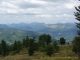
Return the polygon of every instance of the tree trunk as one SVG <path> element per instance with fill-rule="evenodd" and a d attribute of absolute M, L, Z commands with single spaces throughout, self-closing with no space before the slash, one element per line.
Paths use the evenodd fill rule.
<path fill-rule="evenodd" d="M 80 60 L 80 52 L 78 52 L 78 60 Z"/>

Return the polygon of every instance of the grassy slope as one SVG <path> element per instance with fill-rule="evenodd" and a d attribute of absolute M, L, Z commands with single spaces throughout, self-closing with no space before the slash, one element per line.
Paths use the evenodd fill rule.
<path fill-rule="evenodd" d="M 37 37 L 39 34 L 35 32 L 31 31 L 26 31 L 14 29 L 6 28 L 0 28 L 0 41 L 3 39 L 7 42 L 11 43 L 15 41 L 16 40 L 20 40 L 20 41 L 27 36 L 33 37 L 33 36 Z"/>
<path fill-rule="evenodd" d="M 27 52 L 27 49 L 24 48 L 21 52 L 15 55 L 10 55 L 5 57 L 4 60 L 77 60 L 77 55 L 76 54 L 72 52 L 72 46 L 60 46 L 60 51 L 59 52 L 52 55 L 52 57 L 48 57 L 45 53 L 39 52 L 34 52 L 36 53 L 32 56 L 29 56 Z M 0 60 L 2 59 L 0 56 Z"/>

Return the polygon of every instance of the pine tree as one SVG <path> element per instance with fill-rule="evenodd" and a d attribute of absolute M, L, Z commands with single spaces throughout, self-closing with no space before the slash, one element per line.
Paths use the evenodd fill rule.
<path fill-rule="evenodd" d="M 48 36 L 47 34 L 43 34 L 39 36 L 39 43 L 41 47 L 45 47 L 47 45 L 53 41 L 51 41 L 51 37 L 48 33 Z"/>
<path fill-rule="evenodd" d="M 6 56 L 7 52 L 7 46 L 5 41 L 4 40 L 4 39 L 1 41 L 2 49 L 3 56 Z"/>
<path fill-rule="evenodd" d="M 33 55 L 35 50 L 34 47 L 34 39 L 32 38 L 30 38 L 29 43 L 28 52 L 29 56 L 32 56 Z"/>
<path fill-rule="evenodd" d="M 48 33 L 48 35 L 46 35 L 46 44 L 49 45 L 47 44 L 51 43 L 51 37 Z"/>
<path fill-rule="evenodd" d="M 50 56 L 54 53 L 54 46 L 50 44 L 49 43 L 46 47 L 46 51 L 45 49 L 47 55 Z"/>
<path fill-rule="evenodd" d="M 57 43 L 57 42 L 54 41 L 53 44 L 54 48 L 54 52 L 58 52 L 59 51 L 59 47 Z"/>
<path fill-rule="evenodd" d="M 78 29 L 77 33 L 78 35 L 78 36 L 74 38 L 73 45 L 73 51 L 77 53 L 79 58 L 79 60 L 80 60 L 80 12 L 80 6 L 76 7 L 75 6 L 76 12 L 74 12 L 74 14 L 76 18 L 77 21 L 78 19 L 79 22 L 77 23 L 76 24 L 76 25 Z"/>
<path fill-rule="evenodd" d="M 23 45 L 25 46 L 26 45 L 26 41 L 24 37 L 23 39 Z"/>
<path fill-rule="evenodd" d="M 14 45 L 14 50 L 13 51 L 17 50 L 17 42 L 15 40 Z"/>
<path fill-rule="evenodd" d="M 17 41 L 17 53 L 21 52 L 19 51 L 23 49 L 23 43 L 22 45 L 21 41 Z"/>
<path fill-rule="evenodd" d="M 25 47 L 27 48 L 29 45 L 29 36 L 27 36 L 25 42 Z"/>
<path fill-rule="evenodd" d="M 60 43 L 61 45 L 65 44 L 65 40 L 62 36 L 62 38 L 60 38 Z"/>

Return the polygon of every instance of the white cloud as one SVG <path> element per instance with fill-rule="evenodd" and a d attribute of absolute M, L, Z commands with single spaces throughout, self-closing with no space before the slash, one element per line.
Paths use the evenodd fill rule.
<path fill-rule="evenodd" d="M 7 13 L 10 13 L 15 14 L 19 12 L 15 9 L 7 9 Z"/>
<path fill-rule="evenodd" d="M 67 3 L 66 2 L 65 7 L 69 9 L 73 9 L 74 8 L 74 4 L 72 3 Z"/>
<path fill-rule="evenodd" d="M 2 20 L 6 23 L 7 20 L 12 22 L 26 22 L 24 21 L 29 22 L 41 22 L 50 23 L 54 22 L 52 23 L 60 21 L 63 22 L 63 21 L 66 22 L 74 20 L 73 23 L 75 20 L 74 19 L 76 18 L 73 17 L 74 7 L 75 5 L 80 3 L 77 2 L 79 1 L 71 0 L 64 0 L 66 1 L 60 0 L 0 0 L 0 13 L 1 15 L 0 20 Z M 4 16 L 5 16 L 5 18 L 1 17 Z M 16 20 L 17 18 L 17 21 Z"/>
<path fill-rule="evenodd" d="M 36 17 L 47 18 L 51 18 L 53 16 L 49 15 L 43 15 L 45 14 L 41 15 L 35 15 Z"/>

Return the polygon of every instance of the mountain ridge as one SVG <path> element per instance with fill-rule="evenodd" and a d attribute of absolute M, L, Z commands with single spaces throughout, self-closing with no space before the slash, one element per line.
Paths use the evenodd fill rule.
<path fill-rule="evenodd" d="M 52 38 L 59 40 L 59 38 L 64 37 L 68 42 L 68 40 L 72 41 L 72 40 L 76 35 L 77 37 L 77 31 L 76 24 L 72 23 L 63 23 L 51 24 L 39 23 L 33 22 L 35 23 L 31 23 L 27 24 L 29 23 L 24 23 L 12 24 L 5 24 L 5 26 L 7 25 L 8 27 L 5 27 L 7 28 L 11 29 L 15 29 L 23 31 L 32 31 L 33 33 L 32 34 L 33 36 L 35 32 L 40 34 L 45 34 L 43 33 L 49 34 L 53 37 Z M 5 29 L 5 28 L 4 26 L 3 28 Z M 36 35 L 40 36 L 38 34 Z M 26 32 L 23 34 L 24 35 Z M 0 27 L 1 29 L 2 27 Z M 29 32 L 29 34 L 30 34 L 30 33 Z"/>

